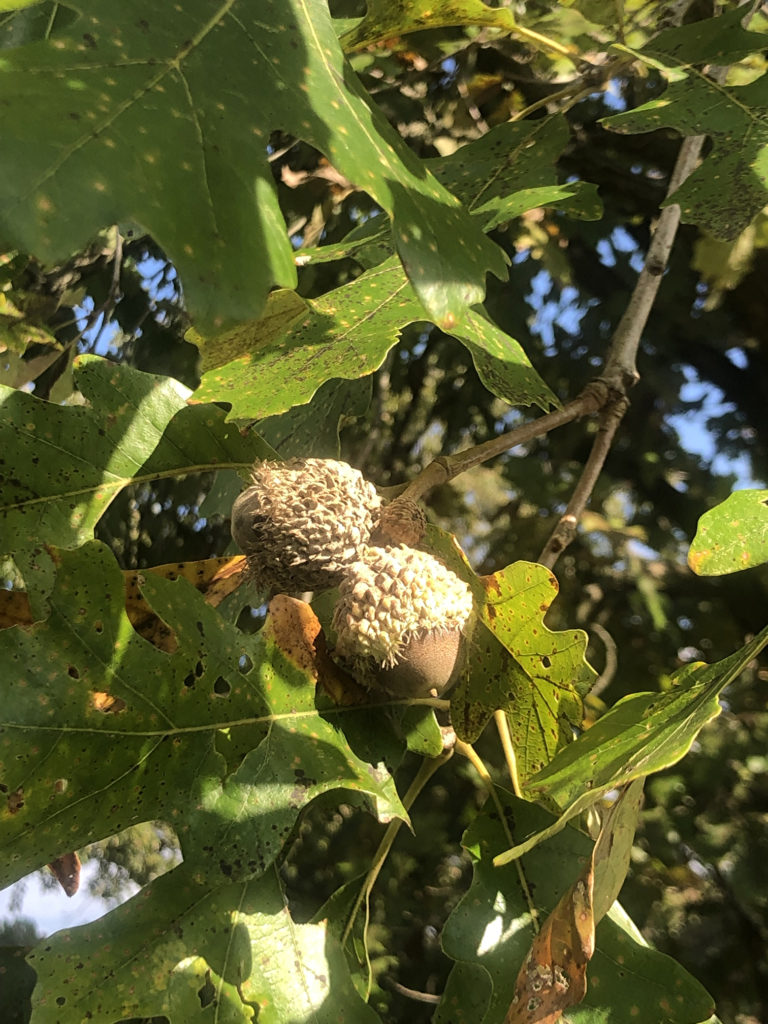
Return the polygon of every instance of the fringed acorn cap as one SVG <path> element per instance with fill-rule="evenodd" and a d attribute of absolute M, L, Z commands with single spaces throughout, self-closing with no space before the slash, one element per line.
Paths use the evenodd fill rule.
<path fill-rule="evenodd" d="M 251 485 L 234 502 L 231 521 L 232 536 L 247 557 L 249 572 L 261 587 L 291 592 L 329 588 L 340 584 L 344 568 L 357 557 L 358 550 L 369 540 L 381 503 L 374 486 L 365 480 L 359 471 L 340 461 L 308 458 L 296 458 L 283 462 L 261 462 L 254 466 Z"/>
<path fill-rule="evenodd" d="M 337 635 L 336 654 L 350 662 L 358 671 L 363 681 L 381 685 L 392 692 L 425 693 L 445 687 L 452 679 L 461 644 L 461 634 L 473 611 L 470 588 L 432 555 L 402 545 L 362 548 L 358 559 L 347 568 L 340 589 L 340 598 L 334 611 L 333 626 Z M 414 669 L 413 655 L 420 662 L 423 652 L 438 674 L 430 675 L 428 664 Z M 449 665 L 441 653 L 444 649 L 450 653 Z"/>
<path fill-rule="evenodd" d="M 403 544 L 413 547 L 417 546 L 425 536 L 427 519 L 423 508 L 411 499 L 400 496 L 381 508 L 371 539 L 372 545 L 381 546 Z"/>

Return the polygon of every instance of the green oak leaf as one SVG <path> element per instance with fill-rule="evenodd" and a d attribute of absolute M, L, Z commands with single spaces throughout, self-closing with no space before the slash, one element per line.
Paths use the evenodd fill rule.
<path fill-rule="evenodd" d="M 517 562 L 494 574 L 477 577 L 452 537 L 434 527 L 428 527 L 426 539 L 427 547 L 472 588 L 477 620 L 468 637 L 467 667 L 451 695 L 451 720 L 460 738 L 473 743 L 497 708 L 506 710 L 514 746 L 520 780 L 525 781 L 553 758 L 557 750 L 571 741 L 574 727 L 580 727 L 583 717 L 582 698 L 593 684 L 597 674 L 586 660 L 587 634 L 578 629 L 551 631 L 543 621 L 558 592 L 558 583 L 551 571 L 535 563 Z"/>
<path fill-rule="evenodd" d="M 726 500 L 707 512 L 700 518 L 696 534 L 688 554 L 688 565 L 699 575 L 706 576 L 727 574 L 756 566 L 768 561 L 768 490 L 746 489 L 731 494 Z"/>
<path fill-rule="evenodd" d="M 480 138 L 460 148 L 449 156 L 428 161 L 427 166 L 446 187 L 464 202 L 473 215 L 482 222 L 486 231 L 539 206 L 556 206 L 585 219 L 599 219 L 603 207 L 593 184 L 579 181 L 560 184 L 557 179 L 556 164 L 570 141 L 570 130 L 564 115 L 556 114 L 539 120 L 507 123 L 496 126 Z"/>
<path fill-rule="evenodd" d="M 586 836 L 569 827 L 518 865 L 494 866 L 496 857 L 509 841 L 491 801 L 469 828 L 462 841 L 475 861 L 470 889 L 448 919 L 443 932 L 443 949 L 456 963 L 434 1020 L 436 1024 L 495 1024 L 504 1020 L 514 994 L 517 974 L 529 950 L 534 936 L 529 900 L 531 893 L 540 922 L 550 913 L 589 860 L 593 845 Z M 609 916 L 596 927 L 596 950 L 587 968 L 587 995 L 581 1004 L 567 1008 L 568 1019 L 576 1024 L 593 1024 L 601 1020 L 664 1021 L 668 1024 L 698 1024 L 713 1013 L 713 1000 L 698 982 L 670 958 L 637 942 Z M 551 819 L 545 810 L 497 789 L 513 838 L 546 828 Z M 525 879 L 528 895 L 522 890 L 521 877 Z"/>
<path fill-rule="evenodd" d="M 572 216 L 584 219 L 599 219 L 603 209 L 594 184 L 581 181 L 559 184 L 556 173 L 557 162 L 570 140 L 570 131 L 566 120 L 560 113 L 536 121 L 508 122 L 494 127 L 480 138 L 462 146 L 449 156 L 427 160 L 425 165 L 443 185 L 461 200 L 487 231 L 538 206 L 554 206 Z M 382 217 L 373 217 L 355 228 L 339 243 L 300 250 L 296 258 L 301 264 L 322 263 L 344 258 L 353 258 L 367 270 L 383 261 L 393 252 L 386 227 L 380 223 Z"/>
<path fill-rule="evenodd" d="M 506 700 L 500 705 L 506 712 L 517 759 L 519 777 L 521 782 L 550 761 L 559 749 L 571 742 L 574 728 L 580 727 L 583 716 L 582 698 L 594 683 L 597 674 L 586 660 L 587 635 L 580 629 L 552 631 L 544 623 L 544 616 L 558 592 L 557 582 L 549 571 L 532 563 L 515 563 L 503 570 L 485 579 L 487 601 L 482 607 L 481 615 L 488 630 L 512 657 L 521 672 L 510 676 L 513 684 Z"/>
<path fill-rule="evenodd" d="M 0 775 L 6 796 L 0 807 L 0 888 L 63 854 L 144 820 L 163 819 L 176 828 L 186 858 L 222 881 L 260 873 L 273 861 L 299 812 L 317 794 L 338 786 L 360 792 L 383 819 L 406 816 L 387 771 L 355 756 L 337 726 L 315 710 L 313 674 L 281 647 L 275 636 L 280 612 L 271 613 L 261 635 L 244 634 L 208 605 L 190 583 L 147 574 L 142 593 L 172 631 L 177 646 L 172 654 L 156 648 L 134 631 L 124 611 L 124 579 L 111 553 L 97 541 L 62 554 L 48 619 L 31 627 L 0 630 L 0 654 L 5 668 L 0 688 Z M 225 779 L 226 765 L 217 743 L 224 738 L 245 757 L 235 774 Z M 282 752 L 282 759 L 272 759 L 271 750 Z M 218 848 L 206 850 L 213 836 Z"/>
<path fill-rule="evenodd" d="M 275 457 L 275 451 L 255 434 L 243 436 L 216 406 L 187 406 L 188 390 L 173 379 L 144 373 L 96 356 L 80 356 L 75 361 L 75 382 L 87 404 L 66 406 L 43 401 L 25 392 L 0 386 L 0 475 L 3 479 L 0 515 L 4 551 L 13 555 L 31 594 L 46 593 L 53 580 L 41 543 L 71 549 L 92 538 L 94 526 L 114 498 L 128 485 L 159 478 L 226 468 L 246 469 L 256 458 Z"/>
<path fill-rule="evenodd" d="M 742 29 L 743 8 L 735 8 L 722 16 L 661 33 L 641 50 L 626 51 L 660 71 L 669 83 L 662 96 L 633 110 L 607 117 L 601 122 L 616 132 L 633 133 L 672 127 L 684 136 L 708 135 L 713 143 L 712 152 L 663 205 L 680 204 L 682 221 L 700 225 L 719 239 L 732 240 L 738 236 L 768 202 L 768 123 L 763 113 L 768 103 L 768 76 L 764 75 L 745 86 L 726 86 L 712 80 L 690 65 L 704 63 L 725 64 L 765 48 L 765 36 Z"/>
<path fill-rule="evenodd" d="M 673 59 L 681 65 L 708 64 L 727 65 L 765 49 L 765 34 L 745 30 L 742 24 L 748 11 L 743 6 L 737 5 L 716 17 L 693 21 L 680 27 L 666 29 L 656 34 L 642 51 Z"/>
<path fill-rule="evenodd" d="M 720 713 L 719 695 L 768 644 L 767 628 L 734 654 L 713 665 L 693 664 L 682 669 L 673 677 L 672 688 L 663 693 L 638 693 L 623 698 L 575 741 L 563 749 L 525 785 L 526 799 L 543 803 L 561 815 L 544 832 L 534 833 L 496 859 L 499 865 L 521 856 L 542 841 L 562 830 L 572 818 L 593 804 L 607 791 L 673 765 L 686 754 L 700 730 Z"/>
<path fill-rule="evenodd" d="M 192 330 L 186 337 L 201 348 L 204 376 L 194 399 L 230 401 L 232 419 L 256 419 L 276 415 L 313 397 L 319 386 L 331 378 L 355 379 L 378 368 L 406 325 L 423 319 L 421 307 L 400 266 L 386 248 L 387 230 L 373 217 L 338 244 L 301 251 L 297 258 L 304 263 L 323 262 L 351 256 L 370 268 L 360 278 L 309 302 L 284 289 L 271 293 L 263 317 L 207 338 Z M 537 122 L 501 125 L 448 158 L 427 162 L 435 177 L 456 193 L 487 229 L 538 205 L 553 202 L 583 216 L 596 216 L 600 210 L 592 187 L 584 183 L 556 184 L 554 167 L 570 136 L 565 118 L 555 115 Z M 468 347 L 481 380 L 492 393 L 515 405 L 535 403 L 545 410 L 558 401 L 533 370 L 520 345 L 494 325 L 478 307 L 446 331 Z"/>
<path fill-rule="evenodd" d="M 423 311 L 395 256 L 351 282 L 307 303 L 307 316 L 296 320 L 290 315 L 282 335 L 274 336 L 274 320 L 247 323 L 203 343 L 210 360 L 215 358 L 211 353 L 221 351 L 229 361 L 205 372 L 192 401 L 226 401 L 231 405 L 230 418 L 260 420 L 311 400 L 320 386 L 331 378 L 354 379 L 376 371 L 406 325 L 423 320 Z M 512 404 L 538 404 L 546 410 L 558 400 L 532 367 L 521 346 L 476 310 L 469 310 L 461 323 L 446 330 L 470 348 L 482 379 L 493 392 Z"/>
<path fill-rule="evenodd" d="M 296 268 L 267 160 L 270 131 L 280 129 L 312 143 L 350 180 L 366 190 L 392 218 L 394 245 L 425 314 L 439 324 L 457 321 L 467 306 L 483 301 L 486 271 L 506 276 L 505 256 L 413 155 L 367 96 L 344 59 L 325 0 L 187 0 L 171 6 L 128 0 L 105 11 L 99 0 L 82 0 L 75 24 L 52 31 L 51 38 L 4 51 L 0 65 L 0 103 L 4 112 L 4 143 L 0 156 L 0 232 L 9 242 L 49 262 L 66 257 L 107 224 L 132 221 L 153 235 L 179 270 L 189 310 L 205 331 L 259 316 L 271 285 L 295 286 Z"/>
<path fill-rule="evenodd" d="M 340 455 L 340 434 L 343 429 L 352 426 L 358 418 L 364 416 L 370 405 L 373 379 L 369 376 L 355 380 L 328 380 L 320 387 L 309 403 L 292 408 L 280 415 L 261 420 L 258 425 L 259 435 L 276 449 L 283 458 L 297 456 L 338 459 Z"/>
<path fill-rule="evenodd" d="M 57 1024 L 64 1019 L 112 1020 L 165 1016 L 175 1024 L 201 1024 L 214 1019 L 221 1024 L 245 1024 L 257 1018 L 263 1024 L 337 1024 L 375 1024 L 379 1019 L 356 992 L 338 944 L 322 924 L 297 924 L 290 918 L 279 878 L 274 870 L 251 882 L 214 887 L 202 882 L 185 863 L 145 886 L 138 894 L 94 924 L 63 931 L 36 946 L 27 958 L 39 978 L 32 997 L 34 1024 Z"/>

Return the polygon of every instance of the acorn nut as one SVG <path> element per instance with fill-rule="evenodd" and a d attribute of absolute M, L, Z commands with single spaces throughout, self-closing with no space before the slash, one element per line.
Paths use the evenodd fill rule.
<path fill-rule="evenodd" d="M 310 458 L 294 458 L 283 462 L 259 462 L 252 469 L 252 484 L 234 502 L 231 517 L 231 535 L 246 555 L 249 572 L 259 586 L 277 592 L 297 592 L 334 587 L 340 583 L 345 567 L 355 559 L 359 548 L 368 541 L 381 505 L 376 489 L 355 469 L 341 461 Z"/>
<path fill-rule="evenodd" d="M 469 587 L 432 555 L 401 545 L 384 547 L 368 546 L 361 549 L 358 560 L 348 567 L 340 587 L 340 597 L 334 612 L 333 627 L 337 635 L 336 654 L 349 663 L 362 682 L 400 696 L 425 696 L 434 691 L 441 692 L 454 683 L 462 665 L 463 637 L 472 612 L 472 599 Z"/>

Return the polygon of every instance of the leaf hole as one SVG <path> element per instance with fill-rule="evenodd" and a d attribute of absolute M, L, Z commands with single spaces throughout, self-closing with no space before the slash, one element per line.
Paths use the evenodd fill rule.
<path fill-rule="evenodd" d="M 231 686 L 221 675 L 215 681 L 213 689 L 215 694 L 222 697 L 225 697 L 229 695 L 231 691 Z"/>
<path fill-rule="evenodd" d="M 204 667 L 202 662 L 198 661 L 195 666 L 194 671 L 195 677 L 199 678 L 203 675 L 204 671 Z"/>
<path fill-rule="evenodd" d="M 253 669 L 253 662 L 247 654 L 242 654 L 238 660 L 238 665 L 240 672 L 247 675 Z"/>
<path fill-rule="evenodd" d="M 204 985 L 198 990 L 198 996 L 202 1007 L 204 1008 L 212 1004 L 215 998 L 216 990 L 211 981 L 210 975 L 210 971 L 207 971 Z"/>
<path fill-rule="evenodd" d="M 80 674 L 78 670 L 73 664 L 68 667 L 68 674 L 71 678 L 76 679 L 80 679 Z"/>
<path fill-rule="evenodd" d="M 196 677 L 193 673 L 189 673 L 184 680 L 184 686 L 190 689 L 194 687 L 196 681 Z"/>
<path fill-rule="evenodd" d="M 552 663 L 550 658 L 548 656 L 544 655 L 541 660 L 542 666 L 545 668 L 550 668 Z"/>

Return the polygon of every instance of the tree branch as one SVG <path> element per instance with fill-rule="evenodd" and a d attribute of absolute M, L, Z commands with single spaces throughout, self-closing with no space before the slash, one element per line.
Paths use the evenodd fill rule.
<path fill-rule="evenodd" d="M 670 255 L 682 212 L 678 204 L 672 204 L 663 210 L 657 222 L 644 264 L 626 309 L 611 341 L 604 371 L 598 379 L 607 387 L 610 396 L 601 413 L 600 425 L 586 464 L 564 514 L 556 525 L 539 558 L 540 563 L 551 569 L 575 536 L 578 524 L 601 472 L 619 425 L 629 406 L 627 391 L 640 379 L 636 367 L 637 352 Z M 683 140 L 668 188 L 668 196 L 675 192 L 693 171 L 698 161 L 705 136 L 695 136 Z"/>
<path fill-rule="evenodd" d="M 434 488 L 448 482 L 467 470 L 532 439 L 544 435 L 554 428 L 586 415 L 593 414 L 603 405 L 609 394 L 605 386 L 599 381 L 588 385 L 577 398 L 567 404 L 562 408 L 471 448 L 451 455 L 438 457 L 404 488 L 400 488 L 399 492 L 414 500 L 422 499 Z"/>
<path fill-rule="evenodd" d="M 601 411 L 600 424 L 587 461 L 564 514 L 561 517 L 541 552 L 537 562 L 551 569 L 559 557 L 575 536 L 578 524 L 601 472 L 619 425 L 629 405 L 628 399 L 620 395 Z"/>
<path fill-rule="evenodd" d="M 644 329 L 666 268 L 680 219 L 680 206 L 673 204 L 661 211 L 648 251 L 643 269 L 640 274 L 626 309 L 611 341 L 605 367 L 598 379 L 620 395 L 624 395 L 640 379 L 636 367 L 636 356 Z M 693 171 L 698 161 L 705 136 L 684 138 L 669 184 L 668 196 L 675 192 Z"/>
<path fill-rule="evenodd" d="M 600 426 L 586 465 L 568 506 L 542 551 L 539 561 L 550 569 L 575 536 L 578 523 L 602 469 L 615 434 L 628 406 L 627 393 L 639 378 L 636 366 L 637 351 L 668 262 L 681 214 L 679 204 L 672 204 L 662 211 L 657 222 L 644 264 L 626 309 L 612 338 L 603 373 L 587 386 L 578 397 L 560 409 L 472 448 L 446 456 L 439 456 L 405 487 L 387 489 L 388 498 L 401 493 L 414 500 L 424 499 L 429 492 L 469 469 L 580 417 L 602 410 Z M 696 167 L 705 136 L 684 138 L 669 184 L 668 195 L 676 191 Z"/>

